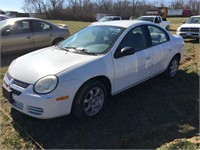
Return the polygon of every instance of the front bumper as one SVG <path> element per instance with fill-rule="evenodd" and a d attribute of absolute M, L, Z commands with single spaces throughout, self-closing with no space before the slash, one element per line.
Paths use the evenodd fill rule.
<path fill-rule="evenodd" d="M 10 78 L 6 75 L 5 74 L 3 81 L 3 87 L 4 95 L 9 101 L 12 106 L 12 107 L 21 112 L 30 116 L 42 119 L 46 119 L 53 118 L 65 115 L 70 114 L 73 100 L 75 93 L 73 89 L 73 88 L 68 90 L 68 91 L 62 87 L 57 87 L 57 89 L 49 94 L 45 94 L 41 95 L 34 93 L 33 89 L 33 85 L 29 85 L 26 87 L 22 87 L 22 84 L 16 84 L 15 80 L 11 76 Z M 57 101 L 56 98 L 68 95 L 68 99 L 60 101 Z M 7 92 L 10 91 L 10 93 Z"/>

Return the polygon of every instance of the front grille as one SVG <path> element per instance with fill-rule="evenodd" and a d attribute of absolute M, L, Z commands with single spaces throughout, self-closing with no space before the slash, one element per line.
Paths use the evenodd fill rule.
<path fill-rule="evenodd" d="M 190 27 L 192 28 L 181 28 L 180 31 L 185 32 L 200 32 L 200 28 L 196 28 Z"/>
<path fill-rule="evenodd" d="M 13 79 L 15 80 L 12 82 L 12 83 L 18 86 L 23 88 L 27 88 L 29 85 L 29 84 L 22 82 L 18 80 Z"/>
<path fill-rule="evenodd" d="M 12 103 L 13 106 L 21 110 L 23 110 L 23 103 L 13 100 L 15 101 Z"/>
<path fill-rule="evenodd" d="M 6 75 L 6 76 L 8 80 L 9 80 L 11 85 L 16 85 L 17 86 L 25 89 L 26 88 L 30 85 L 29 84 L 15 79 L 10 76 L 8 72 Z M 8 84 L 4 82 L 6 85 L 8 88 Z"/>
<path fill-rule="evenodd" d="M 190 28 L 190 32 L 200 32 L 200 28 Z"/>
<path fill-rule="evenodd" d="M 187 32 L 189 31 L 189 28 L 181 28 L 180 31 Z"/>
<path fill-rule="evenodd" d="M 27 111 L 32 114 L 37 115 L 42 115 L 42 114 L 44 111 L 42 108 L 30 106 L 27 106 Z"/>

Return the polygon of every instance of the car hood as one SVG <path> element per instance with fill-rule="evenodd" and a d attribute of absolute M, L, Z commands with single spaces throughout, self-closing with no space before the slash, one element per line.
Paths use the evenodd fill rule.
<path fill-rule="evenodd" d="M 10 66 L 8 71 L 11 76 L 16 79 L 30 84 L 34 84 L 36 81 L 45 76 L 50 75 L 55 75 L 62 71 L 78 65 L 83 63 L 97 58 L 98 56 L 87 55 L 68 52 L 51 47 L 33 52 L 20 57 L 15 60 Z"/>
<path fill-rule="evenodd" d="M 200 24 L 184 24 L 179 27 L 183 28 L 181 27 L 188 27 L 186 28 L 191 27 L 196 27 L 200 28 Z"/>

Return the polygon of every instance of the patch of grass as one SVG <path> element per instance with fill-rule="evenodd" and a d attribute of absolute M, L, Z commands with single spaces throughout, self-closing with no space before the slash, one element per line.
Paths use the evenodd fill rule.
<path fill-rule="evenodd" d="M 85 27 L 89 25 L 90 24 L 92 24 L 90 22 L 86 22 L 76 21 L 69 21 L 55 20 L 48 20 L 51 22 L 55 24 L 66 24 L 68 26 L 70 33 L 71 34 L 72 34 L 77 31 L 80 30 L 80 29 Z"/>
<path fill-rule="evenodd" d="M 29 149 L 36 148 L 34 144 L 29 140 L 27 136 L 23 135 L 22 137 L 19 133 L 13 126 L 13 122 L 6 116 L 0 111 L 0 149 Z"/>
<path fill-rule="evenodd" d="M 158 150 L 166 150 L 179 149 L 183 149 L 187 150 L 185 149 L 192 150 L 198 150 L 200 147 L 200 137 L 194 137 L 190 139 L 177 139 L 172 142 L 166 144 L 157 149 Z"/>

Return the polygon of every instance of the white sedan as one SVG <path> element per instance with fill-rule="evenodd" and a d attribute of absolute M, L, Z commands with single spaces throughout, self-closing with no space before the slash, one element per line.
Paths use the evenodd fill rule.
<path fill-rule="evenodd" d="M 132 21 L 127 21 L 97 22 L 77 32 L 56 46 L 45 48 L 22 56 L 13 61 L 3 79 L 3 95 L 10 103 L 14 108 L 21 112 L 34 117 L 44 119 L 57 117 L 70 114 L 71 112 L 77 116 L 84 118 L 89 118 L 98 115 L 103 109 L 109 95 L 114 95 L 136 85 L 161 73 L 164 73 L 166 77 L 171 78 L 175 77 L 177 73 L 179 64 L 182 56 L 184 41 L 180 36 L 170 34 L 168 31 L 150 22 L 138 21 Z"/>

